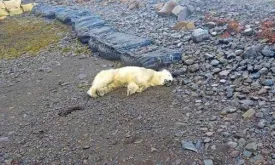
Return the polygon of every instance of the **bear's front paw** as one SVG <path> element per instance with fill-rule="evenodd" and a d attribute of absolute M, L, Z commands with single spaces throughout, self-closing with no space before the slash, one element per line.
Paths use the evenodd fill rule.
<path fill-rule="evenodd" d="M 105 90 L 103 89 L 99 90 L 96 91 L 97 95 L 101 97 L 105 95 Z"/>
<path fill-rule="evenodd" d="M 127 89 L 127 96 L 129 96 L 135 93 L 136 92 L 130 89 Z"/>

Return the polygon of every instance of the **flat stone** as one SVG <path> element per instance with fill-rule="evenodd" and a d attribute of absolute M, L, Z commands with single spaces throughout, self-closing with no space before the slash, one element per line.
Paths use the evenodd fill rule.
<path fill-rule="evenodd" d="M 240 55 L 245 51 L 241 50 L 236 50 L 235 53 L 238 57 Z"/>
<path fill-rule="evenodd" d="M 210 39 L 209 38 L 210 36 L 207 30 L 204 30 L 199 28 L 199 29 L 194 30 L 192 34 L 192 39 L 195 43 L 200 42 L 204 40 Z"/>
<path fill-rule="evenodd" d="M 255 112 L 255 116 L 258 118 L 263 118 L 264 116 L 265 115 L 261 112 L 257 112 L 256 114 Z"/>
<path fill-rule="evenodd" d="M 180 5 L 178 5 L 173 8 L 172 13 L 176 16 L 178 16 L 180 12 L 184 9 L 184 7 Z"/>
<path fill-rule="evenodd" d="M 248 36 L 252 35 L 253 31 L 253 29 L 252 28 L 248 28 L 244 30 L 244 35 Z"/>
<path fill-rule="evenodd" d="M 203 25 L 207 27 L 210 29 L 214 28 L 216 25 L 216 23 L 214 22 L 208 22 Z"/>
<path fill-rule="evenodd" d="M 249 158 L 252 154 L 252 152 L 245 150 L 243 153 L 243 155 L 244 157 Z"/>
<path fill-rule="evenodd" d="M 237 110 L 237 108 L 235 107 L 226 107 L 225 109 L 227 113 L 235 113 Z"/>
<path fill-rule="evenodd" d="M 177 4 L 173 1 L 171 0 L 167 2 L 166 2 L 162 8 L 162 9 L 157 12 L 159 15 L 164 15 L 162 16 L 167 15 L 173 14 L 172 13 L 172 11 Z"/>
<path fill-rule="evenodd" d="M 249 110 L 245 112 L 242 116 L 244 119 L 248 119 L 252 117 L 256 112 L 254 109 L 249 109 Z"/>
<path fill-rule="evenodd" d="M 206 132 L 206 135 L 209 136 L 213 136 L 215 132 Z"/>
<path fill-rule="evenodd" d="M 250 159 L 250 162 L 254 164 L 260 164 L 264 162 L 264 157 L 261 155 L 259 154 L 255 156 Z"/>
<path fill-rule="evenodd" d="M 211 141 L 212 140 L 208 137 L 204 139 L 203 142 L 206 143 L 210 143 Z"/>
<path fill-rule="evenodd" d="M 245 147 L 245 149 L 252 152 L 256 151 L 258 146 L 257 147 L 257 143 L 253 142 L 252 143 L 248 143 Z"/>
<path fill-rule="evenodd" d="M 204 165 L 214 165 L 213 160 L 209 159 L 205 159 L 204 161 L 203 159 Z"/>
<path fill-rule="evenodd" d="M 31 11 L 34 6 L 34 4 L 33 3 L 30 3 L 26 4 L 21 4 L 21 6 L 24 12 Z"/>
<path fill-rule="evenodd" d="M 229 70 L 224 70 L 220 72 L 219 75 L 221 78 L 226 78 L 231 71 Z"/>
<path fill-rule="evenodd" d="M 252 58 L 256 57 L 261 54 L 260 51 L 262 50 L 262 46 L 261 45 L 257 45 L 255 46 L 250 47 L 243 53 L 243 57 L 246 59 L 247 58 Z"/>
<path fill-rule="evenodd" d="M 275 55 L 275 50 L 271 50 L 268 46 L 265 46 L 261 51 L 262 54 L 267 57 L 274 57 Z"/>
<path fill-rule="evenodd" d="M 239 145 L 237 144 L 239 143 L 231 141 L 227 143 L 227 147 L 228 146 L 231 148 L 235 148 Z"/>
<path fill-rule="evenodd" d="M 0 143 L 3 142 L 8 142 L 9 140 L 9 138 L 7 137 L 0 137 Z"/>
<path fill-rule="evenodd" d="M 81 80 L 85 79 L 87 76 L 88 75 L 82 73 L 78 75 L 78 78 Z"/>
<path fill-rule="evenodd" d="M 257 127 L 261 129 L 265 127 L 266 121 L 265 119 L 261 119 L 259 123 L 258 122 Z"/>
<path fill-rule="evenodd" d="M 271 79 L 267 79 L 263 81 L 262 84 L 262 85 L 267 86 L 272 86 L 274 83 L 275 82 Z"/>
<path fill-rule="evenodd" d="M 210 63 L 212 66 L 216 66 L 220 64 L 221 63 L 217 60 L 215 59 L 210 62 Z"/>
<path fill-rule="evenodd" d="M 199 70 L 199 65 L 198 64 L 195 64 L 188 66 L 188 70 L 192 73 L 193 73 Z"/>
<path fill-rule="evenodd" d="M 154 6 L 154 10 L 157 11 L 161 10 L 163 8 L 164 4 L 163 2 L 161 3 L 155 4 Z"/>
<path fill-rule="evenodd" d="M 246 142 L 244 138 L 240 138 L 238 142 L 238 144 L 241 148 L 242 147 L 244 146 Z"/>
<path fill-rule="evenodd" d="M 230 155 L 232 158 L 235 158 L 239 156 L 240 154 L 240 152 L 236 150 L 235 150 L 231 152 Z"/>
<path fill-rule="evenodd" d="M 190 15 L 190 14 L 187 7 L 184 6 L 178 14 L 177 17 L 178 15 L 177 21 L 178 19 L 178 22 L 184 21 L 188 20 L 187 19 Z"/>
<path fill-rule="evenodd" d="M 188 150 L 196 152 L 198 152 L 198 151 L 193 143 L 194 142 L 188 141 L 181 140 L 183 141 L 181 141 L 182 145 L 182 148 Z"/>

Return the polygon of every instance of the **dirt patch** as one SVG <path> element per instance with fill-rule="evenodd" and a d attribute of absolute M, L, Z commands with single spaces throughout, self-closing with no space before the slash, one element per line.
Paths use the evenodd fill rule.
<path fill-rule="evenodd" d="M 59 40 L 65 36 L 66 32 L 69 32 L 69 27 L 65 25 L 59 23 L 55 21 L 47 22 L 41 18 L 32 19 L 29 17 L 23 17 L 17 16 L 19 17 L 11 17 L 1 22 L 0 27 L 0 35 L 1 39 L 0 52 L 0 59 L 12 59 L 17 58 L 24 54 L 31 55 L 35 55 L 35 53 L 44 48 L 59 41 Z"/>

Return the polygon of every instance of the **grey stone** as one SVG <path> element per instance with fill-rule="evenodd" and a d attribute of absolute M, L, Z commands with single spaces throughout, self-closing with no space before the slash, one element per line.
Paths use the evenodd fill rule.
<path fill-rule="evenodd" d="M 173 8 L 172 13 L 176 16 L 178 16 L 181 11 L 182 11 L 184 7 L 180 5 L 178 5 Z M 186 7 L 185 6 L 185 8 L 186 8 Z"/>
<path fill-rule="evenodd" d="M 203 159 L 204 165 L 214 165 L 213 160 L 209 159 L 205 159 L 204 161 Z"/>
<path fill-rule="evenodd" d="M 198 152 L 198 151 L 193 143 L 194 142 L 188 141 L 181 140 L 183 141 L 181 141 L 182 147 L 182 148 L 188 150 L 196 152 Z"/>
<path fill-rule="evenodd" d="M 187 64 L 187 65 L 191 65 L 194 64 L 195 61 L 192 59 L 188 59 L 183 62 Z"/>
<path fill-rule="evenodd" d="M 261 119 L 259 123 L 258 122 L 257 127 L 261 129 L 265 127 L 266 121 L 265 119 Z"/>
<path fill-rule="evenodd" d="M 206 137 L 203 142 L 206 143 L 210 143 L 211 141 L 211 139 L 207 137 Z"/>
<path fill-rule="evenodd" d="M 210 36 L 207 30 L 204 30 L 199 28 L 199 29 L 194 30 L 192 34 L 192 39 L 195 43 L 200 42 L 204 40 L 206 40 L 210 38 Z"/>
<path fill-rule="evenodd" d="M 256 115 L 255 116 L 258 118 L 263 118 L 264 114 L 262 112 L 258 112 L 254 114 Z"/>
<path fill-rule="evenodd" d="M 178 18 L 178 22 L 181 22 L 186 20 L 190 15 L 190 14 L 187 7 L 183 6 L 185 7 L 182 7 L 180 12 L 177 14 Z"/>
<path fill-rule="evenodd" d="M 180 131 L 176 133 L 175 136 L 178 137 L 182 137 L 186 132 L 187 131 Z"/>
<path fill-rule="evenodd" d="M 203 25 L 207 27 L 210 29 L 214 28 L 216 25 L 216 23 L 214 22 L 208 22 Z"/>
<path fill-rule="evenodd" d="M 248 28 L 244 30 L 244 35 L 248 36 L 252 35 L 253 31 L 253 29 L 252 28 Z"/>
<path fill-rule="evenodd" d="M 262 81 L 262 85 L 267 86 L 272 86 L 274 83 L 275 82 L 271 79 L 267 79 Z"/>
<path fill-rule="evenodd" d="M 246 142 L 244 138 L 240 138 L 238 142 L 238 144 L 241 148 L 242 147 L 244 146 Z"/>
<path fill-rule="evenodd" d="M 250 77 L 253 79 L 259 79 L 261 75 L 259 72 L 255 72 L 257 73 L 253 73 Z"/>
<path fill-rule="evenodd" d="M 78 78 L 81 80 L 85 79 L 87 76 L 86 74 L 82 74 L 82 73 L 78 75 Z"/>
<path fill-rule="evenodd" d="M 256 151 L 258 146 L 257 147 L 257 143 L 253 142 L 252 143 L 248 143 L 245 147 L 245 149 L 252 152 Z"/>
<path fill-rule="evenodd" d="M 261 155 L 259 154 L 255 156 L 250 159 L 250 162 L 256 164 L 260 164 L 264 162 L 264 157 Z"/>
<path fill-rule="evenodd" d="M 220 72 L 219 75 L 221 78 L 226 78 L 231 71 L 229 70 L 224 70 Z"/>
<path fill-rule="evenodd" d="M 268 46 L 265 46 L 261 51 L 262 54 L 267 57 L 274 57 L 275 55 L 275 50 L 271 50 Z"/>
<path fill-rule="evenodd" d="M 249 158 L 252 154 L 252 152 L 245 150 L 243 153 L 243 155 L 244 157 Z"/>
<path fill-rule="evenodd" d="M 188 70 L 192 73 L 193 73 L 199 70 L 199 65 L 198 64 L 195 64 L 188 66 Z"/>
<path fill-rule="evenodd" d="M 9 138 L 7 137 L 0 137 L 0 143 L 3 142 L 8 142 L 9 140 Z"/>
<path fill-rule="evenodd" d="M 238 57 L 240 55 L 245 51 L 241 50 L 236 50 L 235 53 Z"/>
<path fill-rule="evenodd" d="M 233 113 L 237 111 L 237 108 L 235 107 L 227 107 L 225 108 L 227 113 Z"/>
<path fill-rule="evenodd" d="M 237 162 L 237 165 L 241 165 L 245 164 L 245 160 L 241 159 Z"/>
<path fill-rule="evenodd" d="M 227 143 L 227 147 L 228 146 L 231 148 L 236 148 L 238 146 L 237 142 L 235 142 L 231 141 Z"/>
<path fill-rule="evenodd" d="M 210 64 L 213 66 L 216 66 L 220 64 L 221 63 L 217 60 L 216 59 L 212 60 Z"/>
<path fill-rule="evenodd" d="M 262 48 L 262 46 L 261 45 L 257 45 L 255 46 L 250 47 L 244 52 L 243 57 L 246 58 L 253 58 L 259 56 L 257 55 L 261 55 L 260 52 Z"/>

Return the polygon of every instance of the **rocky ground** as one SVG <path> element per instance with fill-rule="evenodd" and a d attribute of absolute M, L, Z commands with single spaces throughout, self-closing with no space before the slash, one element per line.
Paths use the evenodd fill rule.
<path fill-rule="evenodd" d="M 171 29 L 177 22 L 177 16 L 159 16 L 153 7 L 162 1 L 153 0 L 144 2 L 144 7 L 130 10 L 126 3 L 99 1 L 74 2 L 70 1 L 49 1 L 54 4 L 79 5 L 88 7 L 118 29 L 138 36 L 149 37 L 153 39 L 156 45 L 183 49 L 183 61 L 168 68 L 177 76 L 174 85 L 170 88 L 159 87 L 150 89 L 146 92 L 128 97 L 123 89 L 117 91 L 96 100 L 91 99 L 87 101 L 86 92 L 93 77 L 99 70 L 114 66 L 111 62 L 100 59 L 87 51 L 78 51 L 74 48 L 86 49 L 75 40 L 75 36 L 69 30 L 61 41 L 42 50 L 34 57 L 23 57 L 13 60 L 1 60 L 0 70 L 1 74 L 0 84 L 1 106 L 0 161 L 9 164 L 19 162 L 23 164 L 118 164 L 172 164 L 177 165 L 184 164 L 200 165 L 247 164 L 275 164 L 275 94 L 274 78 L 275 72 L 274 21 L 275 2 L 264 0 L 243 0 L 233 1 L 217 0 L 205 1 L 197 0 L 180 2 L 193 11 L 186 21 L 195 23 L 197 29 L 209 29 L 210 37 L 194 43 L 196 36 L 190 31 L 176 31 Z M 72 106 L 80 106 L 78 110 L 66 114 Z"/>

